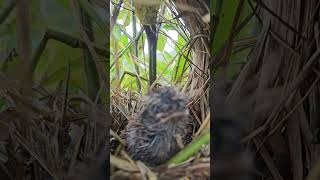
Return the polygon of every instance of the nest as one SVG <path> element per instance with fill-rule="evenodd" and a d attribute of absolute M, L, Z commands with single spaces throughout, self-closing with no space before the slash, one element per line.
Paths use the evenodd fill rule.
<path fill-rule="evenodd" d="M 114 121 L 112 129 L 118 133 L 118 138 L 123 137 L 120 141 L 115 138 L 111 138 L 112 148 L 111 162 L 112 166 L 111 174 L 113 179 L 140 179 L 143 177 L 150 177 L 154 176 L 160 179 L 165 179 L 183 177 L 193 177 L 199 179 L 207 179 L 209 175 L 210 160 L 208 146 L 184 163 L 173 167 L 168 167 L 165 163 L 181 149 L 174 134 L 181 134 L 182 146 L 191 141 L 199 126 L 196 119 L 193 115 L 188 113 L 190 108 L 187 108 L 188 98 L 178 91 L 172 88 L 164 87 L 149 93 L 145 96 L 141 97 L 140 95 L 128 92 L 113 94 L 112 99 L 112 114 Z M 128 111 L 128 115 L 123 113 Z"/>
<path fill-rule="evenodd" d="M 208 146 L 204 147 L 187 160 L 180 164 L 173 166 L 166 166 L 167 159 L 180 150 L 172 137 L 168 138 L 173 150 L 168 150 L 169 154 L 165 154 L 166 157 L 156 162 L 150 162 L 151 159 L 140 156 L 141 150 L 139 143 L 131 145 L 132 149 L 125 147 L 130 143 L 137 142 L 136 138 L 150 133 L 140 133 L 134 132 L 139 135 L 131 137 L 132 142 L 127 142 L 129 138 L 125 134 L 127 128 L 137 126 L 132 124 L 138 123 L 140 127 L 146 127 L 141 119 L 145 119 L 141 113 L 146 112 L 146 115 L 159 113 L 154 111 L 145 111 L 149 107 L 144 107 L 143 95 L 134 91 L 121 89 L 122 85 L 114 84 L 111 96 L 112 136 L 110 140 L 111 146 L 111 169 L 112 179 L 140 179 L 147 178 L 152 179 L 156 178 L 161 179 L 177 179 L 187 177 L 194 179 L 209 179 L 210 159 L 209 160 L 210 150 Z M 174 14 L 183 12 L 187 12 L 193 15 L 180 18 L 184 23 L 179 23 L 185 31 L 189 33 L 191 37 L 195 37 L 201 34 L 200 38 L 191 38 L 186 50 L 192 53 L 189 60 L 183 68 L 188 66 L 191 67 L 190 72 L 185 71 L 181 76 L 176 78 L 175 82 L 169 82 L 174 86 L 178 87 L 182 93 L 187 93 L 189 98 L 185 103 L 189 111 L 188 124 L 176 129 L 182 129 L 188 133 L 179 130 L 178 134 L 182 134 L 182 145 L 188 144 L 188 142 L 192 141 L 210 126 L 209 97 L 209 23 L 202 20 L 202 17 L 208 14 L 209 10 L 208 4 L 200 1 L 170 1 L 165 4 Z M 150 119 L 156 119 L 153 114 Z M 150 153 L 147 149 L 142 151 L 146 152 Z M 164 110 L 162 106 L 158 109 Z M 147 102 L 147 104 L 152 104 L 152 102 Z M 115 82 L 118 82 L 115 77 Z M 138 148 L 139 151 L 135 152 Z M 159 151 L 156 147 L 156 151 Z"/>

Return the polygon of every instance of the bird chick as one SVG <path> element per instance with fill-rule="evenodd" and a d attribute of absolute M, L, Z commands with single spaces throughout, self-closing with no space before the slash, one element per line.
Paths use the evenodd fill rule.
<path fill-rule="evenodd" d="M 139 160 L 150 166 L 156 166 L 164 163 L 181 149 L 176 137 L 180 136 L 182 138 L 186 137 L 187 133 L 187 126 L 189 118 L 189 112 L 186 106 L 187 102 L 187 97 L 173 88 L 167 87 L 161 87 L 153 90 L 146 95 L 143 101 L 141 110 L 131 119 L 129 121 L 125 131 L 126 145 L 126 149 L 134 160 Z"/>

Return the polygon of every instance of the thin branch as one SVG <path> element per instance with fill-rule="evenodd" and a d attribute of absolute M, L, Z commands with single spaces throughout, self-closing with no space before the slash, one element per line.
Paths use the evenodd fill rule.
<path fill-rule="evenodd" d="M 128 71 L 124 71 L 124 72 L 120 80 L 121 83 L 125 75 L 130 75 L 130 76 L 138 78 L 136 74 Z M 148 79 L 144 77 L 140 76 L 139 77 L 140 79 L 146 81 L 148 81 Z"/>
<path fill-rule="evenodd" d="M 16 5 L 16 1 L 14 0 L 12 0 L 8 2 L 4 7 L 3 11 L 1 12 L 0 13 L 0 25 L 4 22 L 7 17 L 9 17 L 9 16 L 11 12 L 14 8 Z"/>
<path fill-rule="evenodd" d="M 64 33 L 62 32 L 56 31 L 52 29 L 47 29 L 45 32 L 43 37 L 35 52 L 32 57 L 32 68 L 35 69 L 41 55 L 44 50 L 47 43 L 49 39 L 53 39 L 62 43 L 69 45 L 70 47 L 77 48 L 88 49 L 87 45 L 86 44 L 83 40 L 80 39 Z M 109 57 L 109 50 L 106 48 L 98 45 L 92 44 L 93 48 L 96 50 L 97 54 L 107 58 Z"/>
<path fill-rule="evenodd" d="M 85 49 L 83 51 L 83 56 L 85 67 L 85 71 L 87 84 L 87 88 L 89 97 L 93 100 L 95 99 L 98 91 L 100 87 L 99 80 L 99 76 L 96 69 L 94 61 L 93 62 L 92 57 L 89 50 Z M 83 11 L 81 7 L 80 13 L 81 17 L 81 24 L 85 30 L 85 32 L 90 40 L 90 42 L 94 42 L 95 40 L 94 34 L 93 32 L 92 21 L 91 19 L 86 12 Z M 91 3 L 90 1 L 87 2 Z"/>
<path fill-rule="evenodd" d="M 29 4 L 27 0 L 18 0 L 17 3 L 16 15 L 17 17 L 17 23 L 18 41 L 17 43 L 19 47 L 18 49 L 19 55 L 21 61 L 18 66 L 16 70 L 17 75 L 19 80 L 19 88 L 21 88 L 21 95 L 28 97 L 32 95 L 32 79 L 31 64 L 32 66 L 31 57 L 31 44 L 30 33 L 29 8 Z M 27 107 L 22 104 L 18 103 L 16 108 L 20 110 L 19 115 L 23 116 L 23 121 L 21 121 L 21 131 L 27 140 L 31 140 L 32 136 L 31 135 L 31 128 L 30 128 L 32 121 L 32 114 L 28 111 Z"/>
<path fill-rule="evenodd" d="M 123 3 L 123 0 L 119 0 L 118 4 L 113 8 L 115 8 L 113 12 L 113 14 L 111 18 L 111 23 L 110 21 L 111 25 L 110 23 L 111 27 L 110 30 L 111 32 L 113 28 L 115 24 L 115 23 L 120 11 L 120 9 Z"/>
<path fill-rule="evenodd" d="M 117 54 L 118 58 L 121 58 L 125 53 L 126 51 L 127 53 L 127 49 L 128 51 L 131 45 L 132 45 L 133 41 L 131 41 L 124 47 L 126 48 L 124 48 Z M 139 40 L 143 33 L 144 29 L 145 28 L 141 28 L 136 38 L 135 37 L 135 41 L 139 41 Z M 110 69 L 112 69 L 114 66 L 116 62 L 114 62 L 110 65 Z"/>
<path fill-rule="evenodd" d="M 137 29 L 136 25 L 137 21 L 135 11 L 132 11 L 132 22 L 133 36 L 134 42 L 133 40 L 134 50 L 135 59 L 138 59 L 139 55 L 138 48 L 138 41 L 136 40 L 137 36 Z M 140 76 L 139 67 L 135 62 L 137 61 L 134 61 L 134 65 L 137 75 L 137 84 L 138 92 L 142 93 L 141 92 L 141 83 L 139 77 Z M 131 1 L 131 5 L 133 6 L 133 1 Z"/>
<path fill-rule="evenodd" d="M 36 68 L 37 64 L 45 48 L 49 38 L 48 37 L 47 33 L 46 31 L 42 39 L 36 49 L 32 56 L 31 60 L 32 64 L 31 66 L 32 70 L 33 73 Z"/>

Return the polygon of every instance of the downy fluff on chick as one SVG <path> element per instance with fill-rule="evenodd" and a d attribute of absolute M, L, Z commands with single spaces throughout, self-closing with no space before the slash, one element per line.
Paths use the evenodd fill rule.
<path fill-rule="evenodd" d="M 156 166 L 164 163 L 180 150 L 180 147 L 177 140 L 178 135 L 182 138 L 186 137 L 187 133 L 187 126 L 189 118 L 189 112 L 186 106 L 187 102 L 187 97 L 173 88 L 169 87 L 162 87 L 153 90 L 146 95 L 143 101 L 141 110 L 130 119 L 125 130 L 126 145 L 126 149 L 134 160 L 139 160 L 150 166 Z"/>

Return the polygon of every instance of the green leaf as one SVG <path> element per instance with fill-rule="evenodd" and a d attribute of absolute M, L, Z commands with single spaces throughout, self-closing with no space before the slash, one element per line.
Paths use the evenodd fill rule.
<path fill-rule="evenodd" d="M 193 155 L 199 151 L 203 146 L 209 144 L 210 142 L 210 131 L 208 130 L 202 134 L 197 138 L 194 140 L 172 158 L 168 161 L 168 164 L 177 164 L 182 162 L 188 159 Z"/>
<path fill-rule="evenodd" d="M 167 37 L 163 35 L 160 35 L 158 39 L 157 48 L 158 50 L 163 51 L 167 41 Z"/>
<path fill-rule="evenodd" d="M 184 44 L 185 46 L 186 42 L 184 38 L 180 35 L 178 35 L 177 45 L 180 47 L 178 48 L 182 48 L 183 46 Z"/>
<path fill-rule="evenodd" d="M 126 11 L 125 16 L 125 20 L 123 24 L 124 27 L 126 27 L 130 24 L 131 20 L 131 15 L 129 11 Z"/>
<path fill-rule="evenodd" d="M 69 0 L 57 0 L 57 2 L 62 5 L 63 5 L 64 8 L 69 9 Z"/>
<path fill-rule="evenodd" d="M 165 59 L 169 59 L 169 60 L 173 58 L 172 54 L 165 51 L 164 50 L 163 54 L 165 58 Z"/>
<path fill-rule="evenodd" d="M 230 0 L 226 1 L 223 1 L 222 6 L 221 12 L 219 18 L 219 22 L 214 39 L 213 46 L 214 53 L 215 53 L 223 46 L 225 42 L 228 38 L 232 29 L 232 26 L 234 18 L 239 1 L 237 0 Z M 220 1 L 218 0 L 214 1 L 217 3 Z"/>
<path fill-rule="evenodd" d="M 80 87 L 84 87 L 83 74 L 82 75 L 83 63 L 79 62 L 81 60 L 79 59 L 75 59 L 70 62 L 70 66 L 72 74 L 71 75 L 71 81 L 70 83 L 73 88 L 71 89 L 75 89 Z M 50 74 L 45 79 L 41 81 L 41 85 L 48 86 L 50 87 L 51 86 L 53 87 L 56 83 L 65 78 L 65 72 L 66 74 L 68 64 L 66 62 L 65 65 L 58 69 L 54 71 L 50 72 Z"/>

